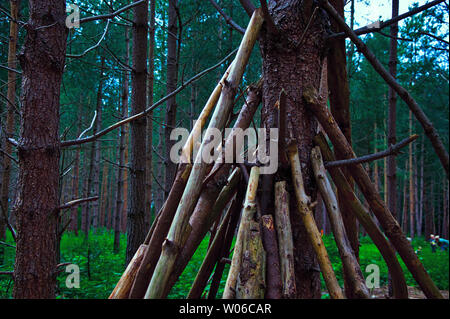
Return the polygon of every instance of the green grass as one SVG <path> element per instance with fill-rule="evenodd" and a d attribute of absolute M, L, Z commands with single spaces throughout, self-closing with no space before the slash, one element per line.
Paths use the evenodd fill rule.
<path fill-rule="evenodd" d="M 126 239 L 125 235 L 121 235 L 121 244 L 119 253 L 114 254 L 112 249 L 113 239 L 113 233 L 105 230 L 90 234 L 88 243 L 86 243 L 82 234 L 76 236 L 72 233 L 68 233 L 63 236 L 61 244 L 61 263 L 70 263 L 77 264 L 80 268 L 80 288 L 67 288 L 65 284 L 68 273 L 62 271 L 58 277 L 58 285 L 57 298 L 107 298 L 119 279 L 125 267 L 125 247 Z M 448 290 L 449 284 L 449 253 L 438 250 L 433 254 L 429 245 L 421 238 L 413 240 L 414 249 L 422 248 L 419 253 L 419 257 L 434 281 L 441 290 Z M 169 298 L 184 298 L 187 294 L 205 255 L 210 237 L 206 237 L 198 248 L 191 261 L 170 293 Z M 380 286 L 387 285 L 387 267 L 375 246 L 368 237 L 361 238 L 360 257 L 361 269 L 364 275 L 369 274 L 364 271 L 369 264 L 377 264 L 380 269 Z M 324 236 L 324 241 L 339 282 L 343 287 L 342 268 L 337 249 L 332 236 Z M 11 298 L 12 282 L 9 276 L 1 275 L 0 280 L 0 298 Z M 0 271 L 9 271 L 13 269 L 14 259 L 14 248 L 5 247 L 5 263 L 0 267 Z M 417 286 L 411 275 L 407 270 L 404 264 L 400 261 L 405 273 L 408 286 Z M 218 294 L 219 298 L 222 294 L 229 266 L 227 264 Z M 89 259 L 90 279 L 88 275 L 88 250 L 89 252 Z M 14 245 L 12 238 L 8 237 L 7 242 Z M 322 279 L 322 289 L 326 289 Z M 327 298 L 326 293 L 322 298 Z"/>

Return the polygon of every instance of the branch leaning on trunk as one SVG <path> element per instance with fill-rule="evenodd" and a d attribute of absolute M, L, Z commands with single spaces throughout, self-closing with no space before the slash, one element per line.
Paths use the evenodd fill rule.
<path fill-rule="evenodd" d="M 294 185 L 297 204 L 298 208 L 297 215 L 299 215 L 304 225 L 310 242 L 316 255 L 325 282 L 331 298 L 334 299 L 343 299 L 345 298 L 337 280 L 328 255 L 319 231 L 313 217 L 312 209 L 313 205 L 310 198 L 305 191 L 300 162 L 297 147 L 295 143 L 288 146 L 288 155 L 291 166 L 292 180 Z"/>
<path fill-rule="evenodd" d="M 342 166 L 351 165 L 368 162 L 374 161 L 385 157 L 391 155 L 397 155 L 400 149 L 406 146 L 410 143 L 416 140 L 419 136 L 415 134 L 411 136 L 404 139 L 398 143 L 394 145 L 390 145 L 386 150 L 371 154 L 355 158 L 344 160 L 338 160 L 331 162 L 325 162 L 324 164 L 325 168 L 335 167 Z"/>
<path fill-rule="evenodd" d="M 436 129 L 423 111 L 408 91 L 401 86 L 396 80 L 382 65 L 375 56 L 364 43 L 346 23 L 335 9 L 331 6 L 327 0 L 320 0 L 320 4 L 338 23 L 355 44 L 358 49 L 372 65 L 373 67 L 380 75 L 396 92 L 405 102 L 422 126 L 427 136 L 431 142 L 436 153 L 445 171 L 448 179 L 449 177 L 449 157 L 444 145 Z"/>

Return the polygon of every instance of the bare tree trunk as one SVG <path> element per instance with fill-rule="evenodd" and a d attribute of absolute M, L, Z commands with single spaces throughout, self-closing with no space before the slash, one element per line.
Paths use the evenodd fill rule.
<path fill-rule="evenodd" d="M 126 261 L 127 265 L 144 240 L 145 236 L 145 198 L 146 132 L 146 118 L 142 118 L 131 122 L 130 128 L 131 134 L 130 138 L 131 150 L 130 175 L 130 203 L 127 215 L 127 240 Z M 132 58 L 133 62 L 132 81 L 131 109 L 132 115 L 145 111 L 147 99 L 147 47 L 148 1 L 145 1 L 140 5 L 133 7 L 134 16 L 133 31 L 133 49 Z"/>
<path fill-rule="evenodd" d="M 101 145 L 98 140 L 93 143 L 94 156 L 93 169 L 93 179 L 92 183 L 91 196 L 100 196 L 100 167 Z M 102 119 L 102 115 L 103 81 L 103 75 L 105 64 L 105 59 L 102 55 L 101 59 L 100 78 L 97 99 L 97 116 L 95 126 L 94 134 L 101 130 Z M 95 232 L 98 228 L 99 218 L 99 210 L 100 200 L 92 202 L 92 225 Z"/>
<path fill-rule="evenodd" d="M 98 227 L 102 228 L 105 227 L 105 217 L 107 208 L 108 198 L 108 180 L 109 164 L 105 161 L 103 165 L 102 175 L 101 192 L 101 196 L 99 199 L 100 203 L 99 216 L 99 222 Z"/>
<path fill-rule="evenodd" d="M 413 170 L 414 172 L 413 163 L 413 147 L 412 143 L 410 144 L 409 145 L 409 174 L 408 172 L 409 180 L 409 223 L 410 237 L 413 238 L 415 234 L 414 229 L 414 220 L 415 200 L 414 181 Z M 412 112 L 410 112 L 409 115 L 409 135 L 413 134 L 412 133 L 412 124 L 413 126 Z"/>
<path fill-rule="evenodd" d="M 407 222 L 407 208 L 408 204 L 407 199 L 407 185 L 408 181 L 406 176 L 403 181 L 403 198 L 402 217 L 401 222 L 402 230 L 406 235 L 408 226 Z M 408 170 L 408 161 L 406 161 L 405 164 L 405 172 L 409 171 Z"/>
<path fill-rule="evenodd" d="M 15 120 L 14 118 L 16 94 L 16 72 L 9 70 L 8 73 L 8 77 L 7 102 L 6 123 L 4 139 L 2 142 L 3 146 L 3 151 L 7 154 L 11 154 L 11 144 L 6 140 L 13 136 Z M 18 34 L 18 23 L 17 25 L 20 4 L 20 0 L 10 0 L 10 14 L 12 19 L 10 19 L 9 41 L 8 52 L 8 68 L 12 69 L 16 69 L 16 53 Z M 3 172 L 1 184 L 1 209 L 3 210 L 4 216 L 8 216 L 8 214 L 11 167 L 11 159 L 7 156 L 3 154 L 2 159 Z M 0 217 L 0 241 L 4 241 L 6 234 L 6 223 L 2 217 Z M 4 252 L 4 247 L 0 246 L 0 265 L 3 264 Z"/>
<path fill-rule="evenodd" d="M 178 0 L 168 0 L 169 9 L 168 10 L 169 16 L 167 40 L 167 71 L 166 94 L 168 94 L 175 90 L 177 86 L 178 72 L 177 35 L 178 37 Z M 174 179 L 176 166 L 170 159 L 170 151 L 175 141 L 170 140 L 170 134 L 176 123 L 176 112 L 177 110 L 176 97 L 173 97 L 168 100 L 166 105 L 165 132 L 165 153 L 164 153 L 166 169 L 164 186 L 165 188 L 165 198 L 167 198 L 169 191 Z"/>
<path fill-rule="evenodd" d="M 81 145 L 76 147 L 73 172 L 72 187 L 72 200 L 78 199 L 79 195 L 79 181 L 80 161 Z M 71 226 L 71 230 L 75 232 L 76 235 L 78 235 L 78 215 L 79 207 L 75 206 L 71 209 L 71 213 L 70 213 L 72 221 Z M 78 123 L 77 136 L 81 135 L 82 117 L 82 110 L 83 102 L 80 98 L 78 113 Z"/>
<path fill-rule="evenodd" d="M 443 179 L 443 223 L 441 233 L 443 238 L 448 239 L 449 231 L 449 205 L 448 201 L 449 197 L 449 184 L 448 180 Z"/>
<path fill-rule="evenodd" d="M 260 45 L 262 49 L 263 65 L 263 106 L 261 116 L 261 123 L 267 128 L 274 127 L 277 108 L 273 107 L 278 100 L 280 92 L 283 88 L 289 97 L 286 102 L 286 114 L 290 114 L 286 129 L 298 143 L 298 148 L 302 163 L 305 167 L 303 172 L 307 193 L 315 199 L 316 191 L 314 184 L 314 178 L 309 156 L 313 145 L 312 140 L 318 123 L 306 110 L 304 101 L 301 95 L 307 84 L 318 88 L 321 74 L 321 57 L 324 53 L 325 44 L 324 39 L 324 27 L 312 7 L 312 1 L 292 1 L 284 0 L 273 4 L 270 9 L 270 13 L 278 29 L 278 35 L 273 35 L 267 32 L 261 36 Z M 291 217 L 295 255 L 294 260 L 297 298 L 320 298 L 320 273 L 314 251 L 309 241 L 305 228 L 300 219 Z M 290 211 L 296 212 L 299 210 L 293 193 L 290 197 Z M 301 50 L 289 41 L 300 41 Z M 290 181 L 287 188 L 292 192 L 292 185 Z"/>
<path fill-rule="evenodd" d="M 59 22 L 65 20 L 65 1 L 56 1 L 42 0 L 29 2 L 29 18 L 24 47 L 19 59 L 23 72 L 22 84 L 21 135 L 18 146 L 19 156 L 19 172 L 17 197 L 13 209 L 17 219 L 17 237 L 13 297 L 17 299 L 28 298 L 55 298 L 56 279 L 55 272 L 56 268 L 57 216 L 59 204 L 58 189 L 60 151 L 59 126 L 59 97 L 65 58 L 67 30 L 64 24 Z M 49 28 L 38 28 L 45 25 L 53 25 Z"/>
<path fill-rule="evenodd" d="M 146 198 L 145 211 L 145 219 L 146 229 L 149 229 L 153 217 L 151 216 L 152 210 L 152 183 L 153 179 L 152 156 L 153 152 L 152 148 L 153 126 L 153 112 L 149 112 L 147 116 L 146 139 L 146 189 L 145 194 Z M 148 65 L 147 88 L 147 105 L 153 105 L 154 83 L 154 60 L 155 38 L 155 0 L 151 0 L 150 3 L 149 40 Z"/>
<path fill-rule="evenodd" d="M 331 111 L 341 129 L 351 146 L 352 142 L 351 137 L 350 104 L 350 93 L 347 73 L 346 54 L 345 39 L 336 39 L 329 42 L 330 51 L 327 56 L 328 62 L 331 67 L 327 68 L 328 74 L 328 83 L 330 95 L 329 96 Z M 339 204 L 348 238 L 355 253 L 356 258 L 359 259 L 359 243 L 357 225 L 355 216 L 349 213 L 345 205 L 345 201 L 339 200 Z M 340 15 L 344 17 L 344 0 L 331 0 L 330 2 Z M 341 28 L 334 19 L 331 19 L 331 26 L 334 32 L 342 32 Z M 346 290 L 347 297 L 351 298 L 352 293 L 348 286 Z M 347 168 L 344 168 L 344 172 L 347 176 L 351 176 L 345 172 Z M 350 177 L 350 185 L 353 186 L 353 182 Z M 337 153 L 337 160 L 342 158 Z M 338 189 L 338 199 L 341 197 Z"/>

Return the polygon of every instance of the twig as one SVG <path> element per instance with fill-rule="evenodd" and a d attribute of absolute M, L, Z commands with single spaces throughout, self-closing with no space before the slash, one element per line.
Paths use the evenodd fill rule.
<path fill-rule="evenodd" d="M 0 208 L 2 212 L 2 215 L 7 226 L 10 231 L 13 238 L 16 243 L 17 240 L 16 232 L 13 227 L 10 223 L 7 214 L 7 212 L 4 207 L 2 203 L 0 201 Z"/>
<path fill-rule="evenodd" d="M 83 198 L 70 201 L 60 206 L 58 209 L 59 210 L 67 209 L 85 202 L 94 201 L 99 199 L 99 196 L 92 196 L 94 197 Z"/>
<path fill-rule="evenodd" d="M 342 166 L 347 165 L 351 165 L 368 162 L 383 158 L 393 154 L 397 154 L 399 150 L 415 140 L 419 137 L 416 133 L 413 135 L 404 139 L 398 143 L 389 146 L 386 150 L 371 154 L 355 158 L 344 160 L 340 160 L 331 162 L 327 162 L 324 164 L 325 168 Z"/>
<path fill-rule="evenodd" d="M 0 153 L 1 153 L 11 159 L 14 163 L 18 164 L 19 163 L 17 159 L 16 159 L 12 156 L 6 152 L 2 149 L 0 149 Z"/>
<path fill-rule="evenodd" d="M 109 29 L 110 20 L 108 18 L 107 23 L 105 29 L 101 37 L 97 43 L 93 46 L 85 50 L 83 53 L 79 54 L 67 54 L 66 57 L 71 58 L 80 58 L 84 56 L 89 52 L 97 48 L 104 39 Z"/>
<path fill-rule="evenodd" d="M 94 115 L 91 122 L 90 126 L 86 129 L 78 136 L 77 140 L 81 139 L 81 137 L 91 129 L 92 129 L 93 126 L 95 122 L 97 116 L 97 112 L 95 109 L 94 114 Z"/>
<path fill-rule="evenodd" d="M 2 241 L 0 241 L 0 245 L 2 245 L 13 248 L 16 248 L 16 246 L 12 245 Z"/>

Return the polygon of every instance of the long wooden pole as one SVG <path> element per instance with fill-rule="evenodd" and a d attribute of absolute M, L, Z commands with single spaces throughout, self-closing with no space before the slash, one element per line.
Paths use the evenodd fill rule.
<path fill-rule="evenodd" d="M 291 166 L 292 179 L 293 181 L 298 208 L 298 213 L 302 220 L 312 246 L 316 254 L 322 274 L 331 298 L 334 299 L 344 299 L 344 296 L 337 280 L 319 231 L 314 220 L 310 198 L 305 192 L 300 162 L 296 143 L 289 145 L 288 151 L 288 155 Z"/>
<path fill-rule="evenodd" d="M 233 255 L 229 272 L 225 286 L 223 295 L 223 299 L 234 299 L 236 296 L 236 286 L 239 274 L 241 268 L 243 248 L 243 242 L 246 236 L 245 234 L 249 227 L 249 223 L 253 218 L 256 211 L 256 195 L 259 179 L 259 167 L 255 166 L 251 168 L 244 204 L 244 206 L 238 232 L 235 243 Z"/>
<path fill-rule="evenodd" d="M 370 295 L 366 285 L 357 259 L 349 241 L 347 236 L 338 203 L 336 196 L 326 174 L 325 168 L 323 164 L 320 148 L 316 146 L 312 151 L 311 157 L 314 173 L 319 190 L 326 206 L 328 215 L 332 228 L 334 236 L 342 262 L 346 282 L 356 298 L 365 299 L 370 298 Z"/>

